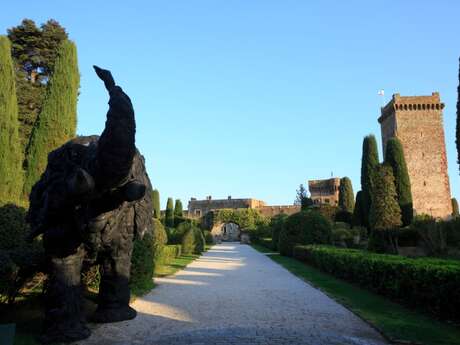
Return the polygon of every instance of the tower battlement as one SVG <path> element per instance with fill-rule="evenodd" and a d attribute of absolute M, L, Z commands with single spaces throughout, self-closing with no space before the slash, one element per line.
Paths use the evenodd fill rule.
<path fill-rule="evenodd" d="M 442 103 L 438 92 L 434 92 L 430 96 L 402 96 L 394 94 L 388 104 L 381 108 L 381 115 L 378 120 L 381 126 L 382 141 L 384 153 L 386 149 L 386 143 L 392 137 L 397 137 L 402 143 L 411 183 L 414 211 L 418 214 L 427 214 L 435 217 L 444 218 L 449 217 L 452 213 L 451 197 L 449 179 L 447 171 L 447 162 L 443 123 L 443 115 L 444 103 Z"/>

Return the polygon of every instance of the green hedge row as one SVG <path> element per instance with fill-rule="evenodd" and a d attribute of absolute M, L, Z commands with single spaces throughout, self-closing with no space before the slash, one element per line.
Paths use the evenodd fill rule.
<path fill-rule="evenodd" d="M 257 241 L 257 243 L 263 246 L 268 249 L 272 250 L 273 248 L 273 243 L 272 238 L 259 238 Z"/>
<path fill-rule="evenodd" d="M 429 258 L 412 259 L 395 255 L 375 254 L 360 250 L 350 249 L 342 249 L 326 246 L 306 245 L 308 246 L 295 246 L 294 251 L 294 257 L 300 260 L 305 261 L 325 272 L 372 290 L 382 295 L 389 297 L 409 306 L 421 308 L 441 318 L 455 320 L 460 320 L 460 265 L 458 261 Z"/>
<path fill-rule="evenodd" d="M 166 245 L 166 246 L 162 248 L 161 254 L 157 259 L 155 262 L 155 265 L 168 264 L 172 262 L 175 258 L 179 257 L 182 253 L 181 249 L 181 245 Z"/>

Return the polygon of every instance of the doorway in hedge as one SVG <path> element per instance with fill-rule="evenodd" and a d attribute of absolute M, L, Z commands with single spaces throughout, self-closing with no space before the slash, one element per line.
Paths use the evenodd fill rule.
<path fill-rule="evenodd" d="M 221 229 L 221 235 L 222 241 L 239 241 L 240 239 L 241 230 L 239 225 L 235 223 L 231 222 L 226 223 L 222 224 Z"/>

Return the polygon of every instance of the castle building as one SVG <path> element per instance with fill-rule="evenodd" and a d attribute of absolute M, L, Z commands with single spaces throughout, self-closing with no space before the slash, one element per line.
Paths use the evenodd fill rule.
<path fill-rule="evenodd" d="M 221 209 L 243 209 L 245 208 L 256 209 L 264 216 L 271 217 L 281 213 L 289 215 L 300 211 L 300 206 L 293 205 L 273 206 L 267 206 L 265 202 L 260 200 L 249 198 L 243 198 L 235 199 L 230 196 L 226 199 L 213 199 L 210 195 L 204 200 L 198 200 L 192 197 L 188 204 L 188 216 L 196 218 L 198 217 L 205 216 L 208 212 Z"/>
<path fill-rule="evenodd" d="M 402 96 L 395 94 L 386 106 L 381 108 L 381 115 L 378 120 L 381 126 L 382 144 L 385 153 L 387 140 L 395 136 L 402 142 L 410 179 L 413 201 L 414 214 L 426 214 L 438 218 L 446 218 L 452 215 L 451 193 L 448 174 L 442 111 L 444 106 L 437 91 L 430 96 Z"/>
<path fill-rule="evenodd" d="M 339 196 L 340 178 L 334 177 L 329 179 L 311 180 L 308 181 L 308 185 L 311 198 L 314 204 L 328 204 L 334 206 L 338 206 Z"/>

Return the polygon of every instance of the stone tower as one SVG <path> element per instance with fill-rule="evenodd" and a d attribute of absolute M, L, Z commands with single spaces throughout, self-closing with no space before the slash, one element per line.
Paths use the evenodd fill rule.
<path fill-rule="evenodd" d="M 426 214 L 438 218 L 448 218 L 452 213 L 450 186 L 449 182 L 443 124 L 443 117 L 442 110 L 445 106 L 440 100 L 439 92 L 435 92 L 430 96 L 401 96 L 395 93 L 390 102 L 381 109 L 381 115 L 378 120 L 381 126 L 382 140 L 384 152 L 389 138 L 396 137 L 402 142 L 411 184 L 414 210 L 416 214 Z"/>

